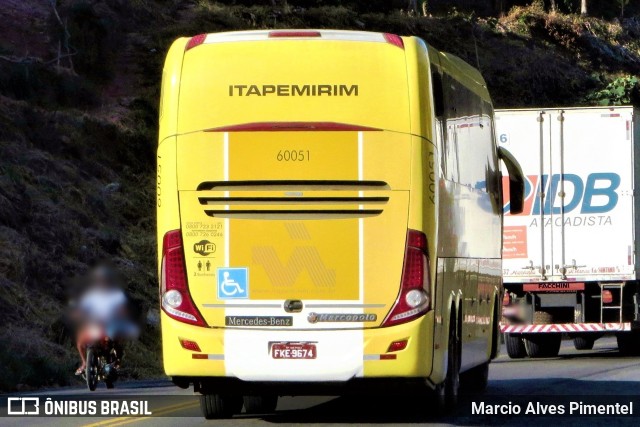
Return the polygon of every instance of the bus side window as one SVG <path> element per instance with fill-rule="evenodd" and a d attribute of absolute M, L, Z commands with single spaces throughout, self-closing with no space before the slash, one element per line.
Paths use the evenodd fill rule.
<path fill-rule="evenodd" d="M 460 177 L 458 145 L 459 143 L 457 131 L 459 116 L 459 109 L 462 105 L 459 90 L 457 90 L 455 80 L 449 75 L 445 73 L 442 80 L 443 110 L 444 144 L 443 157 L 444 169 L 446 172 L 445 178 L 450 181 L 460 183 Z"/>
<path fill-rule="evenodd" d="M 439 155 L 439 160 L 438 162 L 441 176 L 445 177 L 447 176 L 446 167 L 446 135 L 442 134 L 447 129 L 443 126 L 444 104 L 442 86 L 442 79 L 438 70 L 432 65 L 431 68 L 431 89 L 430 91 L 433 103 L 432 106 L 435 118 L 435 132 L 434 139 Z"/>
<path fill-rule="evenodd" d="M 499 164 L 497 153 L 497 146 L 493 135 L 495 135 L 494 122 L 493 108 L 491 104 L 485 101 L 483 103 L 483 117 L 486 117 L 486 121 L 488 124 L 488 130 L 491 136 L 491 147 L 488 156 L 488 164 L 486 176 L 487 190 L 491 195 L 495 203 L 497 213 L 502 209 L 502 202 L 501 198 L 502 192 L 502 179 L 498 164 Z"/>
<path fill-rule="evenodd" d="M 443 91 L 442 78 L 440 74 L 436 69 L 432 69 L 431 75 L 432 79 L 432 86 L 434 106 L 434 113 L 436 117 L 441 118 L 444 114 L 444 96 Z"/>

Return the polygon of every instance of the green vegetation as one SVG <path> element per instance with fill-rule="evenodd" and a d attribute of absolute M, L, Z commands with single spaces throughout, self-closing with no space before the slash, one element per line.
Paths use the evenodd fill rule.
<path fill-rule="evenodd" d="M 628 104 L 637 98 L 640 66 L 640 1 L 589 0 L 589 16 L 580 16 L 581 1 L 440 0 L 415 2 L 380 0 L 221 1 L 199 0 L 67 0 L 35 1 L 7 0 L 0 13 L 0 20 L 17 24 L 0 28 L 0 290 L 0 325 L 0 390 L 77 383 L 71 376 L 76 360 L 72 334 L 63 319 L 69 282 L 94 262 L 106 258 L 114 261 L 122 272 L 143 319 L 151 319 L 140 341 L 127 351 L 125 374 L 130 377 L 161 375 L 157 313 L 157 284 L 155 260 L 154 175 L 159 82 L 164 55 L 173 38 L 205 32 L 269 28 L 337 28 L 419 35 L 437 48 L 455 53 L 482 70 L 497 107 L 608 105 Z"/>
<path fill-rule="evenodd" d="M 594 103 L 605 106 L 626 105 L 632 103 L 632 100 L 637 97 L 637 93 L 640 88 L 639 79 L 635 76 L 624 76 L 616 79 L 610 83 L 603 89 L 589 94 L 586 98 L 586 102 Z"/>

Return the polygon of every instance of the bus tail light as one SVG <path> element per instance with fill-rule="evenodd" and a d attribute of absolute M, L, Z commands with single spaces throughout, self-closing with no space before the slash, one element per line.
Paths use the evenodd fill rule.
<path fill-rule="evenodd" d="M 382 129 L 365 126 L 333 122 L 255 122 L 253 123 L 248 123 L 232 125 L 207 129 L 203 132 L 262 132 L 277 131 L 281 132 L 288 131 L 331 131 L 335 132 L 342 131 L 382 131 Z"/>
<path fill-rule="evenodd" d="M 383 35 L 386 42 L 396 46 L 404 50 L 404 43 L 401 37 L 395 34 L 385 33 Z"/>
<path fill-rule="evenodd" d="M 185 47 L 185 52 L 191 49 L 204 43 L 205 39 L 206 41 L 207 34 L 200 34 L 190 38 Z"/>
<path fill-rule="evenodd" d="M 321 37 L 321 33 L 318 31 L 294 30 L 275 30 L 277 31 L 272 31 L 267 34 L 269 38 L 294 38 L 315 37 Z"/>
<path fill-rule="evenodd" d="M 164 312 L 170 317 L 176 320 L 193 325 L 206 327 L 207 325 L 191 299 L 188 288 L 186 270 L 182 240 L 180 230 L 173 230 L 166 233 L 163 240 L 163 252 L 161 274 L 161 306 Z"/>
<path fill-rule="evenodd" d="M 429 262 L 427 246 L 427 239 L 425 234 L 419 231 L 413 230 L 408 230 L 403 270 L 400 293 L 395 303 L 382 326 L 392 326 L 397 324 L 404 323 L 417 318 L 421 316 L 429 310 L 431 301 L 430 295 Z"/>

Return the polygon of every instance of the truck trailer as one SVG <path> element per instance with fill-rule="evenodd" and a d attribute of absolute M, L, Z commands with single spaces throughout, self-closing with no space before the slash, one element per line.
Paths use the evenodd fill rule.
<path fill-rule="evenodd" d="M 592 350 L 595 340 L 606 334 L 616 334 L 619 352 L 628 356 L 640 353 L 639 277 L 640 267 L 637 255 L 640 242 L 636 235 L 640 216 L 640 196 L 633 190 L 640 187 L 640 130 L 638 110 L 631 107 L 578 108 L 496 110 L 496 135 L 499 144 L 510 151 L 519 161 L 526 177 L 524 210 L 521 214 L 509 215 L 509 199 L 504 199 L 503 266 L 504 295 L 501 327 L 509 356 L 513 358 L 558 356 L 563 335 L 572 338 L 577 350 Z"/>

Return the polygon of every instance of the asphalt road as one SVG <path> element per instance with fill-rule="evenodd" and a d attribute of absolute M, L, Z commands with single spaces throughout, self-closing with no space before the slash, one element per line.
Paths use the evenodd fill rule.
<path fill-rule="evenodd" d="M 341 397 L 281 397 L 275 414 L 258 416 L 240 415 L 230 420 L 209 422 L 194 415 L 199 413 L 197 402 L 189 400 L 165 405 L 160 412 L 164 417 L 67 418 L 0 418 L 0 426 L 43 426 L 54 425 L 103 427 L 120 425 L 143 426 L 214 426 L 293 425 L 307 423 L 318 425 L 389 425 L 412 424 L 449 425 L 539 425 L 547 423 L 582 426 L 605 425 L 637 425 L 640 418 L 570 417 L 559 419 L 533 417 L 468 415 L 472 402 L 491 401 L 491 396 L 505 398 L 523 396 L 534 401 L 539 397 L 577 395 L 640 395 L 640 358 L 620 358 L 614 338 L 604 338 L 596 342 L 593 351 L 575 351 L 570 341 L 564 341 L 560 357 L 550 359 L 524 360 L 509 360 L 503 347 L 502 355 L 491 364 L 489 387 L 483 395 L 464 397 L 461 403 L 462 408 L 456 415 L 440 418 L 431 415 L 427 402 L 400 396 L 381 396 L 373 398 Z M 153 395 L 191 395 L 190 390 L 181 390 L 164 381 L 120 383 L 115 390 L 100 389 L 92 394 L 91 399 L 120 395 L 140 396 Z M 73 394 L 87 395 L 88 391 L 81 389 L 66 389 L 45 392 L 47 396 Z M 640 406 L 634 411 L 640 415 Z"/>

